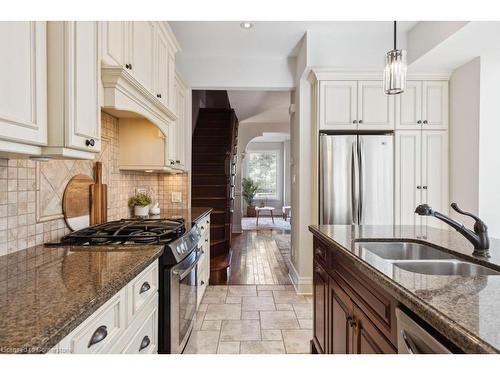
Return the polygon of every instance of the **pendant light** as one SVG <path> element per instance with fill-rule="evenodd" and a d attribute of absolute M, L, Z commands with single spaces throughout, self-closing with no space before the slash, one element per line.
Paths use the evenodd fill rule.
<path fill-rule="evenodd" d="M 404 92 L 406 85 L 407 62 L 406 59 L 406 50 L 396 48 L 397 22 L 394 20 L 394 48 L 386 53 L 384 75 L 384 90 L 386 94 L 391 95 L 400 94 Z"/>

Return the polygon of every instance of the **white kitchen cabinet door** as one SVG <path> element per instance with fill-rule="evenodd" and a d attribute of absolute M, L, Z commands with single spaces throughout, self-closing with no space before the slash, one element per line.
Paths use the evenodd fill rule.
<path fill-rule="evenodd" d="M 448 131 L 422 131 L 422 202 L 427 204 L 433 208 L 433 210 L 438 211 L 444 214 L 448 214 L 449 209 L 448 172 Z M 426 217 L 423 222 L 428 225 L 442 228 L 446 226 L 440 220 L 430 217 Z"/>
<path fill-rule="evenodd" d="M 357 111 L 358 129 L 367 130 L 387 130 L 394 129 L 394 96 L 384 94 L 383 81 L 358 81 L 358 92 Z"/>
<path fill-rule="evenodd" d="M 418 130 L 422 128 L 422 81 L 408 81 L 404 93 L 395 96 L 396 98 L 396 129 L 403 130 Z"/>
<path fill-rule="evenodd" d="M 421 221 L 419 216 L 414 213 L 415 209 L 422 201 L 421 167 L 422 163 L 421 131 L 418 130 L 414 131 L 400 131 L 395 133 L 395 225 L 420 225 Z"/>
<path fill-rule="evenodd" d="M 160 30 L 158 28 L 156 35 L 155 62 L 155 95 L 164 105 L 169 106 L 170 85 L 169 62 L 169 48 L 168 41 Z"/>
<path fill-rule="evenodd" d="M 176 105 L 176 112 L 178 117 L 176 121 L 176 161 L 176 166 L 182 169 L 185 167 L 186 151 L 186 129 L 187 125 L 186 121 L 187 119 L 186 112 L 187 108 L 186 97 L 186 89 L 182 83 L 179 78 L 176 78 L 176 97 L 175 101 Z"/>
<path fill-rule="evenodd" d="M 129 63 L 130 57 L 128 54 L 129 50 L 127 44 L 129 35 L 128 35 L 131 23 L 126 21 L 104 21 L 102 24 L 102 38 L 101 42 L 103 51 L 102 56 L 103 62 L 107 65 L 120 65 L 124 66 Z"/>
<path fill-rule="evenodd" d="M 446 130 L 448 127 L 448 81 L 423 81 L 422 86 L 422 119 L 423 123 L 422 128 L 424 130 Z"/>
<path fill-rule="evenodd" d="M 167 143 L 165 159 L 167 167 L 175 168 L 175 162 L 177 155 L 177 136 L 176 134 L 177 130 L 177 125 L 175 121 L 169 124 L 168 128 Z"/>
<path fill-rule="evenodd" d="M 48 37 L 49 87 L 48 91 L 49 103 L 49 149 L 42 151 L 46 154 L 67 154 L 65 150 L 69 149 L 87 151 L 95 153 L 100 151 L 100 117 L 101 113 L 99 99 L 100 70 L 99 53 L 99 23 L 94 21 L 62 22 L 48 22 Z"/>
<path fill-rule="evenodd" d="M 2 54 L 0 61 L 0 138 L 11 141 L 44 146 L 47 142 L 47 76 L 46 43 L 46 22 L 19 22 L 0 22 L 0 47 Z"/>
<path fill-rule="evenodd" d="M 135 21 L 131 23 L 131 46 L 130 44 L 132 64 L 131 70 L 133 75 L 147 90 L 155 94 L 153 79 L 154 75 L 154 58 L 155 26 L 153 22 L 149 21 Z"/>
<path fill-rule="evenodd" d="M 320 84 L 320 98 L 319 102 L 320 114 L 320 129 L 329 130 L 353 130 L 357 129 L 357 81 L 322 81 Z"/>

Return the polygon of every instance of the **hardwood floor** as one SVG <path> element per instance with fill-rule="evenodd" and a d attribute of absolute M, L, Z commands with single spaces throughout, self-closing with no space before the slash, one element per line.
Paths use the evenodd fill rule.
<path fill-rule="evenodd" d="M 288 269 L 287 265 L 290 252 L 282 247 L 281 252 L 275 240 L 285 234 L 285 231 L 279 230 L 253 230 L 251 231 L 244 231 L 239 235 L 233 235 L 232 244 L 232 257 L 228 284 L 233 285 L 247 284 L 256 285 L 278 285 L 291 284 L 288 274 Z"/>

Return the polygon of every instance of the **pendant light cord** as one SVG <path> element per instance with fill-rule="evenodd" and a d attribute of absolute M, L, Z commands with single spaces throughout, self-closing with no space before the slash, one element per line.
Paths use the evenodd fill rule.
<path fill-rule="evenodd" d="M 397 21 L 394 21 L 394 50 L 396 50 L 396 44 L 397 30 L 397 26 L 396 28 Z"/>

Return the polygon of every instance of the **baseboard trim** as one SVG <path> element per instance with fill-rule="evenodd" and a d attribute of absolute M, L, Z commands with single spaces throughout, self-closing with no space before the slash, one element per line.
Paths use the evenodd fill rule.
<path fill-rule="evenodd" d="M 312 277 L 300 277 L 292 262 L 289 262 L 289 277 L 294 287 L 297 294 L 304 295 L 312 295 Z"/>

